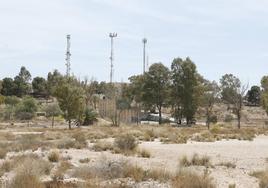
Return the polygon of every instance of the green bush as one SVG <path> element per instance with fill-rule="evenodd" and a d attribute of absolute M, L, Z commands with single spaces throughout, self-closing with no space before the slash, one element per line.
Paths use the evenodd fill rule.
<path fill-rule="evenodd" d="M 97 114 L 93 109 L 87 108 L 85 111 L 84 116 L 85 114 L 84 122 L 83 120 L 83 125 L 92 125 L 96 120 L 97 122 Z"/>
<path fill-rule="evenodd" d="M 210 122 L 213 123 L 217 123 L 218 121 L 218 119 L 216 115 L 212 115 L 210 118 Z"/>
<path fill-rule="evenodd" d="M 28 120 L 32 119 L 35 115 L 36 111 L 37 111 L 38 107 L 37 103 L 35 99 L 31 97 L 24 97 L 20 103 L 16 105 L 15 110 L 15 115 L 17 119 L 24 120 Z"/>

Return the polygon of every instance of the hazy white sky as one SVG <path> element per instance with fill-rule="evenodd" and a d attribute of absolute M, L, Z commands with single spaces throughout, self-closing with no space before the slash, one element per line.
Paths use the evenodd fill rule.
<path fill-rule="evenodd" d="M 127 80 L 130 75 L 142 73 L 142 37 L 148 37 L 148 52 L 150 64 L 160 61 L 169 67 L 174 58 L 189 56 L 196 64 L 199 72 L 210 80 L 218 80 L 224 73 L 233 73 L 243 81 L 252 84 L 259 84 L 260 78 L 268 73 L 268 0 L 262 0 L 135 0 L 0 0 L 0 78 L 8 76 L 12 77 L 18 73 L 19 68 L 23 65 L 30 70 L 33 76 L 46 76 L 48 72 L 56 69 L 65 74 L 65 62 L 66 34 L 71 34 L 72 39 L 71 54 L 72 73 L 82 78 L 86 76 L 95 78 L 99 81 L 109 80 L 109 59 L 110 47 L 109 32 L 117 32 L 118 36 L 115 42 L 115 81 Z"/>

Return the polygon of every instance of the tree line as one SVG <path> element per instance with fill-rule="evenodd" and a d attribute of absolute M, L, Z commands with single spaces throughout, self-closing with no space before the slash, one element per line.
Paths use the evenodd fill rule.
<path fill-rule="evenodd" d="M 62 114 L 71 129 L 71 121 L 75 119 L 77 125 L 91 123 L 96 116 L 95 110 L 101 95 L 116 101 L 115 115 L 111 119 L 114 125 L 119 125 L 120 121 L 120 114 L 124 109 L 133 108 L 147 112 L 157 112 L 159 115 L 159 124 L 163 122 L 162 114 L 163 108 L 170 108 L 173 116 L 179 124 L 184 117 L 188 125 L 192 123 L 199 108 L 205 109 L 206 122 L 208 129 L 215 116 L 213 109 L 216 103 L 224 103 L 228 105 L 228 109 L 237 117 L 238 127 L 240 129 L 241 113 L 243 105 L 262 106 L 268 113 L 268 76 L 264 76 L 261 81 L 261 87 L 257 86 L 253 86 L 248 90 L 247 86 L 242 84 L 239 78 L 231 74 L 224 74 L 218 82 L 205 79 L 197 70 L 195 63 L 188 56 L 186 59 L 176 58 L 172 61 L 171 66 L 167 67 L 161 63 L 155 63 L 151 65 L 148 71 L 143 74 L 131 76 L 128 83 L 121 84 L 118 88 L 114 84 L 85 79 L 81 81 L 74 76 L 68 77 L 63 75 L 56 70 L 48 73 L 47 78 L 39 77 L 32 78 L 30 73 L 25 67 L 21 67 L 19 73 L 13 78 L 3 78 L 0 82 L 0 103 L 6 103 L 5 114 L 9 114 L 8 117 L 12 118 L 15 113 L 18 118 L 22 118 L 30 119 L 37 110 L 36 101 L 29 96 L 46 98 L 55 97 L 58 101 L 52 106 L 48 106 L 46 110 L 47 114 L 54 118 L 55 115 Z"/>

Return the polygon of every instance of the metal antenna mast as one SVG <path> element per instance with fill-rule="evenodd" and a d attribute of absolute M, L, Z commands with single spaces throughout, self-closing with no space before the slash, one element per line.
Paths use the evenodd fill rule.
<path fill-rule="evenodd" d="M 70 50 L 70 44 L 71 46 L 70 41 L 71 36 L 69 35 L 67 35 L 67 44 L 66 59 L 66 76 L 70 77 L 68 76 L 70 76 L 70 71 L 71 69 L 70 65 L 71 67 L 70 61 L 70 57 L 71 55 Z"/>
<path fill-rule="evenodd" d="M 147 39 L 145 38 L 144 37 L 142 41 L 143 43 L 143 73 L 145 73 L 146 67 L 145 69 L 146 63 L 146 47 Z"/>
<path fill-rule="evenodd" d="M 111 39 L 111 54 L 110 59 L 111 63 L 110 78 L 110 83 L 114 82 L 113 81 L 113 77 L 114 71 L 113 67 L 114 67 L 113 63 L 114 59 L 114 53 L 113 44 L 113 40 L 116 36 L 117 38 L 117 33 L 110 33 L 109 36 Z"/>

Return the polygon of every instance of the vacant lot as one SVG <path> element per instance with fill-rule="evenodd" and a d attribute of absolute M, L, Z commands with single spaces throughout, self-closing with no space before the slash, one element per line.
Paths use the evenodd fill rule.
<path fill-rule="evenodd" d="M 2 125 L 0 132 L 0 171 L 2 187 L 21 187 L 25 188 L 38 187 L 147 187 L 218 187 L 222 188 L 231 187 L 252 188 L 262 186 L 259 174 L 265 172 L 268 156 L 268 137 L 265 129 L 247 128 L 239 130 L 225 126 L 213 126 L 209 132 L 205 127 L 198 126 L 191 128 L 174 128 L 167 125 L 157 127 L 151 126 L 125 126 L 119 127 L 97 126 L 78 128 L 67 130 L 64 126 L 53 129 L 45 128 L 38 126 L 27 127 L 27 123 L 10 126 Z"/>

